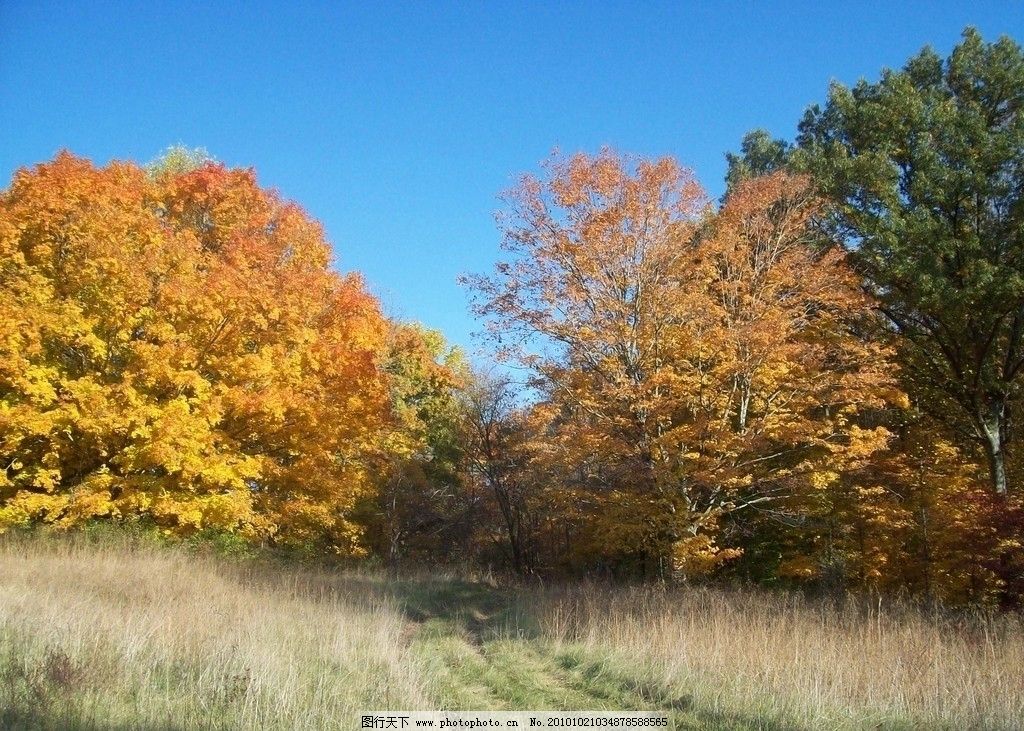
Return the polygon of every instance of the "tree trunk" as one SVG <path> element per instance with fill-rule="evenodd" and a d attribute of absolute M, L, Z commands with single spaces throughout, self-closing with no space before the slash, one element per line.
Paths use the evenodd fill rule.
<path fill-rule="evenodd" d="M 1007 479 L 1005 465 L 1003 430 L 1003 419 L 1000 413 L 995 413 L 980 419 L 984 440 L 984 444 L 989 467 L 991 484 L 997 494 L 1005 496 L 1007 492 Z"/>
<path fill-rule="evenodd" d="M 513 506 L 511 497 L 498 478 L 492 476 L 491 484 L 502 515 L 505 522 L 514 571 L 517 575 L 524 576 L 523 547 L 522 532 L 520 522 L 518 518 L 518 506 Z"/>

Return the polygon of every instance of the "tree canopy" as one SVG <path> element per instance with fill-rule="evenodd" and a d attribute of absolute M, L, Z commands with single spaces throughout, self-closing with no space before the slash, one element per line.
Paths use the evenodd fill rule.
<path fill-rule="evenodd" d="M 851 89 L 833 83 L 825 107 L 811 106 L 801 123 L 795 164 L 812 174 L 821 192 L 835 204 L 827 220 L 829 229 L 844 240 L 873 295 L 899 335 L 910 387 L 921 405 L 935 413 L 985 450 L 994 491 L 1004 494 L 1008 490 L 1007 451 L 1013 440 L 1024 360 L 1024 198 L 1024 56 L 1016 43 L 1005 37 L 988 44 L 970 28 L 946 60 L 927 47 L 898 71 L 884 70 L 878 82 L 861 81 Z"/>
<path fill-rule="evenodd" d="M 389 420 L 388 386 L 376 364 L 388 330 L 378 307 L 357 276 L 339 276 L 330 269 L 330 252 L 320 228 L 298 206 L 258 187 L 253 172 L 209 163 L 179 171 L 175 165 L 152 177 L 131 163 L 114 163 L 102 169 L 64 152 L 53 161 L 19 173 L 0 201 L 0 429 L 5 463 L 0 475 L 1 519 L 6 525 L 35 519 L 68 525 L 99 516 L 148 516 L 169 532 L 190 532 L 210 527 L 284 540 L 322 538 L 346 551 L 357 550 L 357 531 L 347 518 L 352 506 L 372 482 L 371 462 Z"/>
<path fill-rule="evenodd" d="M 496 335 L 522 363 L 534 369 L 553 423 L 544 436 L 559 445 L 561 462 L 609 513 L 598 517 L 613 544 L 690 569 L 705 569 L 736 552 L 719 552 L 713 540 L 721 518 L 732 511 L 777 500 L 807 485 L 826 486 L 850 460 L 885 444 L 885 429 L 859 429 L 856 414 L 899 397 L 887 368 L 888 349 L 860 336 L 874 313 L 838 247 L 821 247 L 809 223 L 821 207 L 806 179 L 779 174 L 739 183 L 721 211 L 714 212 L 690 173 L 671 160 L 633 161 L 606 150 L 594 157 L 583 155 L 551 161 L 549 179 L 525 178 L 509 196 L 511 215 L 505 224 L 505 244 L 514 260 L 498 266 L 494 276 L 474 278 L 480 316 L 491 317 Z"/>

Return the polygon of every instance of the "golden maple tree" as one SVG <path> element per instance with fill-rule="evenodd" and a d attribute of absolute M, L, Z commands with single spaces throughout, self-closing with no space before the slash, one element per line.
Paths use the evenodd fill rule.
<path fill-rule="evenodd" d="M 373 485 L 370 463 L 390 425 L 389 385 L 379 365 L 388 325 L 358 277 L 335 274 L 321 228 L 297 206 L 258 186 L 253 172 L 207 163 L 191 169 L 145 171 L 130 162 L 99 167 L 63 152 L 54 161 L 21 171 L 0 198 L 0 345 L 0 527 L 36 521 L 72 525 L 97 517 L 146 517 L 170 532 L 185 533 L 211 528 L 294 541 L 325 540 L 344 552 L 359 551 L 358 529 L 348 518 L 355 501 Z"/>

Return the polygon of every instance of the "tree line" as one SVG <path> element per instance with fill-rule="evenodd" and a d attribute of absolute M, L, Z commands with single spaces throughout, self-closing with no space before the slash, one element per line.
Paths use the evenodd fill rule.
<path fill-rule="evenodd" d="M 808 108 L 793 142 L 752 131 L 728 158 L 727 191 L 713 202 L 691 172 L 671 158 L 640 159 L 610 151 L 554 157 L 506 193 L 499 223 L 505 254 L 492 273 L 464 278 L 496 358 L 529 375 L 515 383 L 504 368 L 481 373 L 435 331 L 385 317 L 357 275 L 337 275 L 321 228 L 298 206 L 258 186 L 253 170 L 231 170 L 198 151 L 175 149 L 148 167 L 119 162 L 100 168 L 68 153 L 17 174 L 0 203 L 0 528 L 45 523 L 67 528 L 94 521 L 138 522 L 169 535 L 230 534 L 249 541 L 387 562 L 468 561 L 503 566 L 515 572 L 677 580 L 735 579 L 774 585 L 909 592 L 948 602 L 1014 605 L 1024 593 L 1024 506 L 1016 431 L 1024 353 L 1024 54 L 1008 37 L 988 44 L 970 28 L 947 59 L 928 48 L 874 82 L 831 86 L 826 103 Z"/>

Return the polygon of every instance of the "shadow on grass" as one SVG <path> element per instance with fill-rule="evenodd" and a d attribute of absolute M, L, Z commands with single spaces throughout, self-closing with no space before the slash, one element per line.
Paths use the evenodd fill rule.
<path fill-rule="evenodd" d="M 106 722 L 101 720 L 70 717 L 60 713 L 49 711 L 45 708 L 30 708 L 12 709 L 0 709 L 0 727 L 6 731 L 185 731 L 185 727 L 173 723 L 141 724 L 137 722 L 129 723 Z"/>
<path fill-rule="evenodd" d="M 363 608 L 372 609 L 383 604 L 396 607 L 410 623 L 457 631 L 475 644 L 506 638 L 534 639 L 540 636 L 540 625 L 527 607 L 523 589 L 500 587 L 487 583 L 454 578 L 438 578 L 418 576 L 376 577 L 339 573 L 309 572 L 290 589 L 303 598 L 336 598 Z M 255 584 L 278 590 L 282 588 L 270 572 L 246 571 L 239 578 L 245 585 Z"/>
<path fill-rule="evenodd" d="M 540 636 L 540 626 L 536 619 L 525 607 L 520 595 L 513 588 L 499 588 L 487 584 L 462 580 L 419 579 L 415 580 L 397 580 L 390 583 L 392 598 L 398 603 L 407 619 L 417 624 L 447 627 L 466 635 L 473 644 L 480 645 L 493 640 L 507 638 L 534 639 Z"/>

